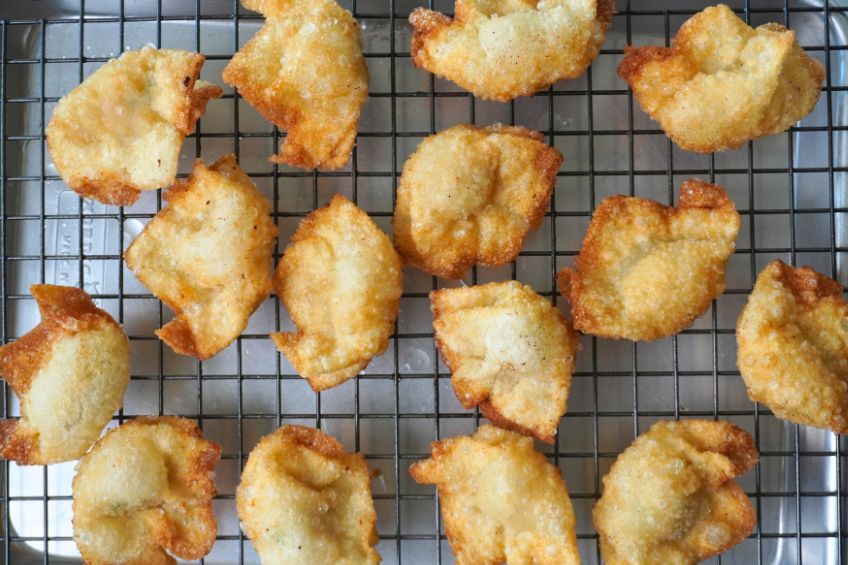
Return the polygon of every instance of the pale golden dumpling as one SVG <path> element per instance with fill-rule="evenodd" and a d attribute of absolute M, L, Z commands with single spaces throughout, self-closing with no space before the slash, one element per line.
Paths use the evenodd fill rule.
<path fill-rule="evenodd" d="M 825 75 L 823 66 L 804 52 L 795 39 L 795 33 L 776 23 L 768 23 L 753 29 L 737 16 L 725 4 L 707 8 L 683 23 L 670 48 L 653 46 L 627 48 L 618 69 L 619 76 L 629 84 L 639 104 L 650 117 L 659 122 L 665 133 L 683 149 L 704 153 L 738 148 L 748 141 L 782 132 L 811 112 L 817 102 Z"/>
<path fill-rule="evenodd" d="M 309 214 L 299 226 L 276 269 L 274 284 L 277 295 L 284 303 L 298 330 L 293 333 L 278 333 L 271 336 L 278 348 L 316 391 L 324 390 L 352 378 L 367 366 L 373 357 L 385 351 L 398 312 L 402 288 L 402 264 L 389 239 L 363 211 L 343 196 L 337 194 L 328 205 Z"/>
<path fill-rule="evenodd" d="M 341 444 L 332 437 L 316 429 L 302 426 L 287 425 L 264 437 L 251 452 L 242 474 L 236 495 L 238 514 L 245 532 L 253 543 L 264 565 L 375 565 L 382 560 L 374 547 L 377 543 L 376 513 L 370 490 L 371 473 L 363 455 L 346 453 Z"/>
<path fill-rule="evenodd" d="M 841 434 L 848 433 L 848 302 L 844 299 L 842 286 L 837 282 L 807 267 L 795 268 L 775 260 L 762 271 L 737 324 L 736 332 L 738 345 L 737 362 L 751 400 L 766 405 L 778 417 L 798 423 L 829 429 Z"/>
<path fill-rule="evenodd" d="M 750 500 L 734 479 L 752 467 L 759 458 L 753 440 L 748 433 L 725 421 L 686 420 L 673 422 L 658 422 L 633 442 L 616 460 L 603 480 L 603 494 L 596 504 L 593 513 L 594 523 L 599 533 L 602 557 L 607 565 L 650 565 L 661 564 L 692 565 L 722 552 L 746 538 L 756 525 L 756 514 Z"/>
<path fill-rule="evenodd" d="M 233 154 L 221 158 L 210 167 L 198 159 L 190 177 L 169 189 L 164 196 L 168 203 L 146 226 L 124 254 L 127 265 L 137 278 L 176 313 L 176 317 L 155 333 L 177 353 L 204 360 L 216 354 L 238 337 L 247 325 L 248 318 L 271 291 L 272 253 L 278 229 L 270 217 L 271 204 L 237 165 Z"/>
<path fill-rule="evenodd" d="M 441 277 L 459 279 L 475 264 L 493 266 L 508 263 L 517 257 L 530 230 L 538 228 L 548 207 L 562 155 L 555 149 L 543 143 L 541 134 L 524 128 L 499 125 L 481 128 L 466 124 L 455 126 L 425 139 L 405 163 L 398 188 L 393 228 L 396 245 L 407 262 L 423 270 Z"/>
<path fill-rule="evenodd" d="M 350 12 L 340 7 L 335 0 L 242 0 L 243 7 L 262 13 L 266 19 L 264 27 L 235 54 L 223 73 L 224 82 L 236 88 L 240 95 L 271 123 L 288 132 L 279 154 L 271 157 L 271 161 L 308 169 L 333 170 L 341 167 L 348 162 L 355 141 L 361 109 L 368 97 L 368 72 L 363 53 L 359 26 Z"/>
<path fill-rule="evenodd" d="M 446 363 L 453 373 L 451 380 L 458 399 L 467 409 L 478 405 L 484 415 L 498 425 L 533 436 L 552 444 L 561 417 L 565 412 L 576 352 L 579 346 L 576 334 L 550 301 L 538 295 L 529 287 L 513 281 L 477 286 L 436 290 L 430 294 L 436 343 Z"/>
<path fill-rule="evenodd" d="M 79 194 L 106 204 L 127 205 L 134 203 L 142 190 L 153 190 L 172 185 L 176 178 L 179 158 L 185 136 L 192 132 L 209 99 L 220 97 L 222 92 L 219 87 L 197 80 L 205 59 L 201 54 L 178 50 L 146 47 L 140 50 L 129 51 L 105 64 L 58 102 L 46 132 L 51 158 L 66 184 Z"/>
<path fill-rule="evenodd" d="M 21 464 L 51 464 L 80 458 L 98 438 L 106 425 L 123 403 L 123 396 L 130 379 L 130 349 L 128 340 L 122 329 L 109 314 L 95 306 L 88 294 L 79 288 L 41 284 L 30 288 L 43 318 L 37 326 L 19 339 L 0 349 L 0 374 L 20 398 L 21 419 L 0 420 L 0 455 Z"/>
<path fill-rule="evenodd" d="M 576 565 L 580 563 L 575 534 L 575 519 L 565 482 L 558 469 L 533 447 L 532 439 L 494 426 L 482 425 L 473 435 L 456 437 L 433 443 L 432 457 L 411 466 L 410 473 L 417 483 L 435 484 L 438 488 L 442 519 L 457 565 L 500 565 L 504 563 L 543 565 Z"/>
<path fill-rule="evenodd" d="M 722 187 L 691 178 L 682 184 L 677 207 L 668 207 L 648 199 L 620 196 L 605 198 L 595 211 L 579 254 L 574 261 L 574 269 L 563 269 L 557 276 L 560 291 L 571 300 L 575 328 L 591 335 L 634 340 L 653 340 L 671 336 L 690 326 L 724 290 L 727 261 L 735 249 L 735 243 L 740 227 L 740 218 L 734 204 Z"/>
<path fill-rule="evenodd" d="M 209 553 L 215 540 L 217 527 L 212 501 L 215 494 L 214 469 L 222 452 L 220 446 L 204 439 L 195 422 L 177 417 L 140 417 L 113 430 L 103 437 L 79 463 L 73 485 L 73 515 L 74 539 L 85 563 L 89 565 L 169 565 L 177 563 L 172 555 L 184 560 L 197 560 Z"/>
<path fill-rule="evenodd" d="M 562 79 L 575 78 L 582 75 L 597 55 L 613 16 L 614 2 L 609 0 L 455 0 L 455 19 L 424 8 L 416 8 L 408 18 L 414 29 L 411 53 L 416 66 L 452 81 L 480 98 L 507 101 L 519 96 L 528 96 Z"/>

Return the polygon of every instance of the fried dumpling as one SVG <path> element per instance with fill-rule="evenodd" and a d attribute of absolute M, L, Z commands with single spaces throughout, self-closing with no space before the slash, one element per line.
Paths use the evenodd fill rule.
<path fill-rule="evenodd" d="M 538 295 L 529 287 L 514 281 L 461 288 L 449 288 L 433 291 L 430 295 L 434 319 L 433 323 L 436 343 L 449 368 L 453 371 L 452 384 L 459 400 L 467 409 L 478 405 L 484 415 L 498 425 L 532 435 L 546 442 L 553 442 L 561 416 L 565 413 L 567 400 L 578 342 L 576 334 L 550 301 Z"/>
<path fill-rule="evenodd" d="M 209 553 L 215 540 L 217 528 L 212 502 L 215 493 L 214 470 L 221 453 L 221 446 L 204 439 L 195 422 L 177 417 L 141 417 L 124 424 L 105 435 L 79 463 L 73 485 L 73 517 L 74 539 L 85 563 L 92 565 L 170 565 L 176 563 L 174 557 L 196 561 Z"/>
<path fill-rule="evenodd" d="M 411 52 L 415 65 L 447 79 L 482 98 L 505 101 L 521 96 L 528 96 L 562 79 L 575 78 L 582 75 L 597 55 L 613 16 L 614 4 L 611 0 L 455 0 L 455 19 L 421 7 L 415 9 L 408 18 L 414 29 Z"/>
<path fill-rule="evenodd" d="M 309 214 L 299 226 L 276 269 L 274 284 L 277 295 L 283 302 L 298 329 L 292 333 L 278 333 L 271 336 L 278 348 L 316 391 L 324 390 L 352 378 L 367 366 L 373 357 L 385 351 L 398 312 L 402 288 L 402 264 L 389 239 L 363 211 L 343 196 L 337 194 L 328 205 Z"/>
<path fill-rule="evenodd" d="M 394 237 L 398 249 L 408 263 L 437 276 L 458 279 L 474 264 L 494 266 L 512 262 L 518 255 L 530 230 L 538 228 L 548 207 L 562 156 L 557 150 L 543 143 L 541 134 L 521 127 L 499 125 L 482 128 L 467 124 L 453 127 L 425 139 L 405 163 L 398 189 L 393 222 Z"/>
<path fill-rule="evenodd" d="M 704 153 L 738 148 L 750 140 L 782 132 L 811 112 L 819 97 L 825 74 L 822 64 L 806 54 L 796 41 L 794 32 L 777 23 L 768 23 L 753 29 L 739 18 L 725 5 L 718 5 L 699 12 L 683 24 L 670 47 L 645 46 L 627 48 L 618 69 L 619 76 L 628 83 L 643 110 L 660 125 L 667 135 L 683 149 Z"/>
<path fill-rule="evenodd" d="M 762 271 L 739 319 L 736 331 L 738 346 L 737 362 L 751 400 L 766 405 L 778 417 L 798 423 L 829 429 L 841 434 L 848 433 L 848 303 L 843 296 L 843 288 L 839 283 L 807 267 L 795 268 L 775 260 Z"/>
<path fill-rule="evenodd" d="M 236 339 L 247 326 L 248 318 L 271 291 L 272 255 L 278 229 L 270 216 L 271 204 L 237 165 L 233 154 L 221 158 L 210 167 L 198 159 L 190 177 L 170 188 L 163 197 L 169 202 L 146 226 L 124 254 L 127 265 L 137 278 L 176 313 L 176 317 L 155 333 L 175 351 L 203 360 L 213 356 Z"/>
<path fill-rule="evenodd" d="M 346 453 L 338 441 L 317 429 L 294 425 L 287 425 L 264 437 L 251 452 L 242 474 L 236 495 L 238 514 L 245 532 L 254 545 L 264 565 L 306 565 L 314 564 L 375 565 L 382 559 L 374 547 L 377 543 L 376 513 L 370 489 L 371 473 L 363 455 Z"/>
<path fill-rule="evenodd" d="M 73 460 L 82 456 L 99 437 L 103 429 L 122 404 L 124 394 L 130 379 L 130 348 L 128 340 L 120 325 L 106 312 L 98 308 L 83 290 L 73 287 L 39 284 L 30 288 L 42 316 L 41 322 L 27 334 L 0 349 L 0 373 L 20 398 L 21 419 L 0 420 L 0 455 L 21 464 L 50 464 Z"/>
<path fill-rule="evenodd" d="M 176 178 L 179 158 L 185 136 L 192 132 L 208 101 L 221 96 L 221 88 L 197 79 L 205 59 L 201 54 L 178 50 L 146 47 L 139 50 L 129 51 L 102 66 L 58 102 L 46 131 L 51 158 L 66 184 L 81 196 L 92 198 L 105 204 L 128 205 L 136 202 L 142 190 L 153 190 L 172 185 Z"/>
<path fill-rule="evenodd" d="M 237 89 L 240 95 L 271 123 L 288 132 L 278 155 L 271 157 L 271 161 L 308 169 L 332 170 L 342 167 L 349 159 L 356 137 L 360 112 L 368 97 L 368 72 L 364 57 L 359 26 L 350 12 L 340 7 L 336 0 L 241 0 L 244 7 L 262 13 L 266 19 L 264 27 L 235 55 L 222 74 L 224 81 Z"/>
<path fill-rule="evenodd" d="M 608 565 L 644 565 L 665 564 L 692 565 L 722 552 L 741 541 L 750 534 L 756 524 L 756 514 L 750 500 L 734 480 L 753 466 L 759 458 L 753 439 L 748 433 L 727 422 L 698 420 L 657 422 L 620 454 L 603 480 L 604 490 L 593 511 L 594 523 L 599 533 L 602 558 Z"/>
<path fill-rule="evenodd" d="M 456 437 L 434 442 L 431 457 L 410 466 L 410 473 L 416 482 L 437 485 L 443 523 L 457 565 L 499 565 L 503 563 L 545 565 L 576 565 L 580 563 L 575 534 L 575 519 L 565 482 L 559 470 L 534 448 L 532 439 L 494 426 L 482 425 L 473 435 Z"/>
<path fill-rule="evenodd" d="M 741 221 L 734 204 L 722 187 L 691 178 L 681 185 L 679 201 L 677 207 L 668 207 L 647 199 L 619 196 L 605 198 L 595 211 L 573 269 L 563 269 L 557 277 L 560 291 L 571 300 L 575 328 L 591 335 L 634 340 L 654 340 L 673 335 L 690 326 L 724 290 L 727 261 L 734 250 Z"/>

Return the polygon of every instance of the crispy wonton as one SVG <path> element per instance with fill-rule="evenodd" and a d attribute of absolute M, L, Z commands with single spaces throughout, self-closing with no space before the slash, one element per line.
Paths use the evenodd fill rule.
<path fill-rule="evenodd" d="M 459 400 L 465 408 L 479 406 L 484 415 L 499 426 L 529 434 L 549 443 L 553 442 L 560 418 L 564 414 L 578 342 L 576 334 L 554 306 L 527 286 L 513 281 L 470 287 L 441 289 L 430 293 L 436 343 L 449 368 L 453 371 L 452 384 Z"/>
<path fill-rule="evenodd" d="M 543 143 L 541 134 L 524 128 L 498 125 L 481 129 L 467 124 L 452 127 L 424 140 L 406 162 L 398 189 L 393 225 L 396 245 L 408 263 L 437 276 L 458 279 L 474 264 L 493 266 L 508 263 L 517 257 L 530 230 L 538 228 L 548 206 L 562 157 L 557 150 Z"/>
<path fill-rule="evenodd" d="M 561 293 L 571 300 L 575 328 L 591 335 L 634 340 L 653 340 L 674 335 L 692 324 L 724 290 L 727 261 L 733 252 L 740 227 L 740 218 L 734 204 L 722 187 L 690 178 L 681 186 L 678 206 L 671 208 L 647 199 L 619 196 L 605 198 L 595 211 L 573 270 L 564 268 L 557 277 Z"/>
<path fill-rule="evenodd" d="M 400 258 L 388 238 L 363 211 L 343 196 L 337 194 L 328 205 L 311 213 L 299 226 L 276 269 L 274 284 L 277 295 L 283 302 L 298 329 L 292 333 L 278 333 L 271 336 L 278 348 L 317 392 L 332 387 L 353 377 L 366 367 L 373 357 L 385 351 L 398 312 L 402 288 L 402 267 Z"/>
<path fill-rule="evenodd" d="M 374 547 L 377 543 L 376 513 L 370 490 L 371 473 L 363 455 L 346 453 L 341 444 L 332 437 L 316 429 L 302 426 L 287 425 L 264 437 L 252 451 L 243 471 L 236 495 L 238 514 L 245 532 L 254 544 L 262 562 L 267 565 L 334 564 L 379 564 L 381 557 Z"/>
<path fill-rule="evenodd" d="M 125 391 L 130 379 L 130 349 L 128 340 L 122 329 L 108 313 L 96 307 L 88 295 L 79 288 L 41 284 L 32 286 L 31 292 L 38 305 L 42 319 L 36 327 L 16 341 L 0 348 L 0 373 L 20 398 L 21 419 L 0 420 L 0 455 L 21 464 L 49 464 L 73 460 L 83 455 L 98 438 L 116 410 L 121 407 Z"/>
<path fill-rule="evenodd" d="M 198 560 L 209 552 L 215 540 L 217 527 L 212 502 L 215 493 L 214 470 L 221 453 L 220 446 L 203 438 L 195 422 L 177 417 L 140 417 L 109 432 L 80 461 L 73 484 L 73 517 L 74 539 L 85 563 L 92 565 L 169 565 L 177 562 L 168 552 L 181 559 Z"/>
<path fill-rule="evenodd" d="M 807 267 L 795 268 L 775 260 L 762 271 L 737 324 L 738 365 L 752 401 L 763 403 L 779 417 L 795 422 L 832 430 L 842 434 L 848 433 L 848 303 L 843 296 L 843 288 L 839 283 Z"/>
<path fill-rule="evenodd" d="M 342 167 L 349 159 L 356 137 L 360 112 L 368 97 L 368 72 L 363 53 L 359 26 L 350 12 L 340 7 L 335 0 L 241 0 L 245 7 L 262 13 L 266 19 L 265 25 L 233 58 L 224 71 L 223 80 L 238 89 L 239 93 L 269 121 L 288 133 L 278 155 L 271 157 L 271 161 L 309 169 L 333 170 Z"/>
<path fill-rule="evenodd" d="M 599 533 L 601 553 L 607 565 L 642 565 L 665 564 L 692 565 L 722 552 L 746 538 L 755 526 L 756 516 L 753 506 L 743 490 L 733 479 L 752 467 L 759 458 L 753 439 L 748 433 L 725 421 L 686 420 L 674 422 L 658 422 L 638 438 L 619 456 L 603 480 L 604 490 L 593 511 L 594 523 Z"/>
<path fill-rule="evenodd" d="M 521 96 L 530 95 L 563 79 L 575 78 L 581 76 L 598 54 L 614 12 L 614 0 L 455 0 L 455 19 L 421 7 L 414 9 L 409 19 L 414 29 L 411 51 L 415 65 L 448 79 L 481 98 L 505 101 Z"/>
<path fill-rule="evenodd" d="M 703 153 L 737 148 L 750 140 L 782 132 L 811 112 L 817 102 L 824 77 L 824 66 L 804 52 L 795 39 L 795 33 L 776 23 L 769 23 L 753 29 L 740 19 L 724 4 L 702 10 L 682 25 L 670 48 L 649 46 L 627 48 L 618 69 L 619 76 L 629 84 L 644 111 L 659 123 L 668 136 L 684 149 Z"/>
<path fill-rule="evenodd" d="M 63 179 L 76 193 L 106 204 L 127 205 L 134 203 L 142 190 L 153 190 L 171 185 L 176 178 L 179 158 L 185 136 L 192 132 L 209 99 L 222 96 L 221 88 L 197 79 L 205 59 L 203 55 L 179 50 L 146 48 L 129 51 L 105 64 L 58 102 L 46 133 L 51 158 Z"/>
<path fill-rule="evenodd" d="M 498 565 L 502 564 L 575 565 L 580 563 L 575 534 L 575 519 L 566 486 L 559 470 L 534 448 L 532 439 L 493 426 L 483 425 L 471 436 L 462 436 L 434 442 L 431 458 L 416 463 L 410 467 L 410 473 L 416 482 L 437 485 L 443 522 L 457 565 Z"/>
<path fill-rule="evenodd" d="M 153 218 L 124 254 L 128 266 L 141 282 L 178 315 L 155 333 L 175 351 L 203 360 L 213 356 L 237 338 L 247 325 L 249 316 L 270 293 L 272 257 L 277 228 L 270 216 L 271 205 L 237 164 L 232 154 L 221 158 L 209 168 L 199 159 L 190 177 L 170 188 L 164 195 L 169 204 Z"/>

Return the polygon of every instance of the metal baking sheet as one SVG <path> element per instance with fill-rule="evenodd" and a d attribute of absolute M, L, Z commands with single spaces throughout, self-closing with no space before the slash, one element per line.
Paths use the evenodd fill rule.
<path fill-rule="evenodd" d="M 846 3 L 803 1 L 730 3 L 755 25 L 769 21 L 787 22 L 813 56 L 829 64 L 828 87 L 815 111 L 792 132 L 768 138 L 736 151 L 709 156 L 686 153 L 673 146 L 635 104 L 614 72 L 624 44 L 666 44 L 685 19 L 708 4 L 700 2 L 621 1 L 602 53 L 584 78 L 557 84 L 551 90 L 507 104 L 477 101 L 451 84 L 414 68 L 408 56 L 410 29 L 405 17 L 421 0 L 347 0 L 362 25 L 373 93 L 364 111 L 353 162 L 341 172 L 312 174 L 268 163 L 279 133 L 226 86 L 224 99 L 211 102 L 196 134 L 185 141 L 180 170 L 185 175 L 198 155 L 210 161 L 231 150 L 273 203 L 282 249 L 301 218 L 339 191 L 353 198 L 389 232 L 395 179 L 406 157 L 424 136 L 459 122 L 512 122 L 542 131 L 565 155 L 550 213 L 514 265 L 476 270 L 462 285 L 516 277 L 551 298 L 567 313 L 567 303 L 554 295 L 553 277 L 577 253 L 593 207 L 605 196 L 624 192 L 671 203 L 683 178 L 694 176 L 725 185 L 743 215 L 742 231 L 728 270 L 728 290 L 691 329 L 663 341 L 635 344 L 584 337 L 566 414 L 555 447 L 540 446 L 563 471 L 572 496 L 583 563 L 601 562 L 590 514 L 603 476 L 618 453 L 655 420 L 682 417 L 722 417 L 754 433 L 762 458 L 740 482 L 754 501 L 759 517 L 755 534 L 714 561 L 725 563 L 842 563 L 845 528 L 842 521 L 845 474 L 842 448 L 835 434 L 782 422 L 749 402 L 735 366 L 734 324 L 758 271 L 773 258 L 810 265 L 847 283 L 846 168 Z M 220 535 L 206 564 L 259 563 L 250 542 L 240 534 L 233 497 L 242 462 L 259 438 L 287 421 L 317 425 L 366 457 L 381 474 L 373 484 L 384 563 L 453 563 L 432 488 L 416 485 L 407 475 L 408 466 L 428 453 L 431 440 L 471 432 L 481 418 L 458 405 L 434 346 L 427 292 L 447 283 L 408 268 L 398 327 L 388 350 L 358 378 L 317 396 L 276 351 L 266 334 L 293 326 L 273 296 L 253 316 L 245 335 L 219 355 L 203 363 L 174 354 L 151 333 L 171 315 L 123 266 L 119 255 L 161 205 L 159 194 L 146 192 L 136 206 L 121 209 L 81 200 L 62 183 L 44 148 L 42 131 L 56 101 L 110 57 L 147 44 L 201 51 L 209 57 L 201 77 L 221 85 L 220 72 L 235 49 L 260 29 L 261 19 L 229 0 L 50 0 L 32 2 L 6 1 L 0 4 L 2 51 L 2 240 L 3 340 L 15 340 L 37 323 L 38 315 L 27 288 L 38 281 L 82 286 L 123 323 L 132 340 L 133 377 L 123 410 L 111 425 L 137 415 L 176 414 L 198 419 L 208 437 L 224 445 L 215 504 Z M 72 537 L 70 487 L 75 464 L 27 468 L 4 462 L 2 469 L 3 552 L 7 563 L 79 563 Z M 5 388 L 7 415 L 18 415 L 14 394 Z M 440 0 L 428 4 L 450 13 L 453 3 Z"/>

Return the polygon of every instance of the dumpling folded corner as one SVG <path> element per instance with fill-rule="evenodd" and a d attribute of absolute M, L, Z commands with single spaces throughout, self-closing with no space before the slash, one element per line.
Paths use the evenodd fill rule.
<path fill-rule="evenodd" d="M 212 501 L 216 493 L 214 470 L 221 453 L 220 445 L 204 439 L 196 423 L 182 418 L 165 416 L 136 418 L 109 432 L 79 462 L 73 484 L 73 524 L 74 540 L 85 563 L 91 565 L 174 565 L 176 557 L 187 560 L 198 560 L 208 554 L 215 542 L 217 527 Z"/>
<path fill-rule="evenodd" d="M 776 23 L 768 23 L 753 29 L 723 4 L 700 11 L 682 25 L 670 48 L 653 46 L 628 47 L 618 69 L 619 76 L 629 84 L 639 104 L 650 117 L 658 122 L 667 135 L 683 149 L 704 153 L 734 149 L 749 141 L 782 132 L 811 112 L 818 101 L 825 74 L 823 65 L 805 53 L 796 40 L 795 33 Z"/>
<path fill-rule="evenodd" d="M 337 194 L 328 205 L 309 214 L 300 224 L 276 269 L 274 280 L 276 294 L 284 304 L 297 328 L 296 332 L 276 333 L 271 336 L 279 350 L 284 353 L 296 370 L 317 392 L 335 386 L 353 377 L 367 367 L 373 357 L 385 351 L 397 317 L 402 289 L 402 262 L 386 234 L 380 230 L 367 214 L 343 196 Z"/>
<path fill-rule="evenodd" d="M 538 295 L 529 287 L 514 281 L 461 288 L 449 288 L 433 291 L 430 295 L 434 319 L 433 323 L 436 343 L 447 365 L 453 372 L 451 381 L 460 403 L 467 408 L 479 406 L 483 414 L 497 425 L 534 436 L 542 441 L 553 443 L 560 420 L 565 411 L 578 342 L 577 334 L 550 301 Z"/>
<path fill-rule="evenodd" d="M 224 81 L 238 90 L 239 94 L 265 118 L 288 133 L 278 153 L 270 161 L 307 169 L 335 170 L 348 163 L 356 137 L 360 112 L 368 97 L 368 72 L 363 53 L 361 33 L 354 17 L 334 0 L 243 0 L 244 7 L 262 13 L 267 20 L 261 30 L 236 53 L 223 72 Z"/>
<path fill-rule="evenodd" d="M 50 464 L 74 460 L 82 456 L 99 437 L 103 429 L 122 404 L 125 391 L 130 379 L 130 344 L 120 325 L 106 312 L 96 307 L 89 295 L 79 288 L 40 284 L 31 288 L 42 318 L 37 326 L 19 339 L 0 348 L 0 373 L 20 398 L 20 419 L 0 420 L 0 455 L 21 464 Z"/>
<path fill-rule="evenodd" d="M 393 218 L 393 231 L 397 248 L 409 264 L 440 277 L 459 279 L 474 265 L 497 266 L 513 261 L 519 254 L 530 231 L 538 228 L 548 207 L 562 158 L 558 150 L 545 144 L 540 133 L 521 127 L 498 125 L 480 128 L 466 123 L 442 131 L 423 140 L 405 163 L 397 192 L 397 200 Z"/>
<path fill-rule="evenodd" d="M 376 526 L 377 517 L 370 487 L 372 474 L 362 454 L 347 453 L 336 439 L 316 429 L 297 425 L 286 425 L 261 439 L 248 458 L 236 494 L 238 514 L 245 532 L 253 543 L 262 562 L 267 565 L 285 565 L 347 563 L 375 565 L 382 560 L 375 548 L 378 541 Z"/>
<path fill-rule="evenodd" d="M 651 200 L 616 195 L 604 199 L 595 211 L 573 268 L 565 268 L 557 276 L 559 291 L 571 301 L 575 329 L 596 336 L 634 340 L 654 340 L 674 335 L 691 325 L 724 290 L 727 261 L 734 251 L 741 220 L 733 202 L 722 187 L 691 178 L 681 185 L 678 206 L 668 207 Z"/>
<path fill-rule="evenodd" d="M 414 29 L 411 47 L 411 52 L 415 65 L 453 82 L 481 98 L 502 101 L 508 101 L 519 96 L 529 96 L 563 79 L 576 78 L 583 74 L 598 54 L 614 14 L 614 0 L 455 0 L 455 19 L 422 7 L 414 9 L 409 18 Z"/>
<path fill-rule="evenodd" d="M 684 420 L 657 422 L 620 454 L 603 480 L 604 490 L 593 511 L 594 523 L 599 533 L 602 558 L 610 565 L 649 565 L 660 563 L 692 565 L 721 553 L 746 538 L 756 525 L 756 514 L 751 502 L 735 479 L 757 463 L 758 455 L 752 436 L 734 425 L 724 421 Z"/>
<path fill-rule="evenodd" d="M 127 249 L 124 256 L 128 267 L 144 285 L 176 313 L 176 317 L 155 333 L 177 353 L 204 360 L 216 354 L 237 338 L 246 327 L 250 316 L 271 291 L 272 255 L 278 229 L 270 216 L 271 204 L 236 163 L 235 156 L 231 154 L 222 157 L 211 166 L 198 159 L 189 178 L 174 185 L 163 195 L 168 205 L 155 216 Z"/>
<path fill-rule="evenodd" d="M 841 434 L 848 433 L 848 303 L 844 298 L 842 284 L 808 267 L 796 268 L 774 260 L 759 274 L 754 288 L 738 321 L 736 331 L 738 347 L 737 362 L 751 400 L 766 405 L 779 418 L 802 424 L 828 429 Z"/>
<path fill-rule="evenodd" d="M 416 483 L 436 485 L 441 506 L 442 519 L 457 565 L 499 565 L 503 563 L 520 563 L 540 565 L 578 565 L 580 561 L 575 531 L 575 517 L 565 482 L 559 469 L 534 448 L 532 439 L 510 431 L 488 425 L 481 425 L 473 435 L 455 437 L 433 443 L 431 458 L 410 465 L 409 471 Z"/>
<path fill-rule="evenodd" d="M 222 91 L 219 87 L 198 79 L 205 57 L 200 54 L 180 50 L 145 47 L 139 50 L 129 51 L 105 64 L 58 102 L 46 131 L 47 143 L 52 160 L 66 184 L 77 193 L 105 204 L 130 205 L 138 199 L 141 192 L 170 186 L 176 179 L 179 158 L 185 136 L 191 133 L 210 99 L 221 97 Z"/>

